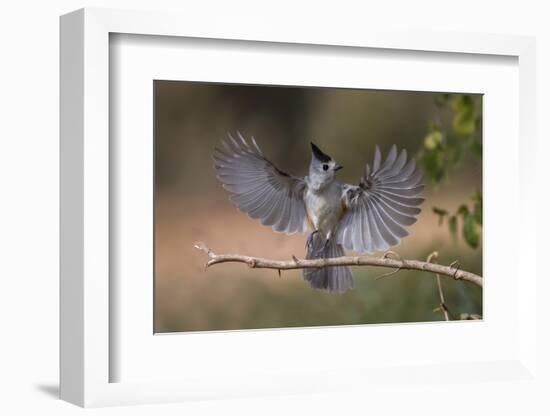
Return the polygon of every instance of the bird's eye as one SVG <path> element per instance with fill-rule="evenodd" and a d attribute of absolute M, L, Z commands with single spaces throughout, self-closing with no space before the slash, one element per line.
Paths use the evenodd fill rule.
<path fill-rule="evenodd" d="M 323 170 L 326 171 L 330 168 L 329 167 L 327 164 L 323 164 Z"/>

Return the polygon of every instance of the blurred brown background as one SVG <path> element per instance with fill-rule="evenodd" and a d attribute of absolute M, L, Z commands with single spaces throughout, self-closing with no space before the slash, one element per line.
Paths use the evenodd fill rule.
<path fill-rule="evenodd" d="M 434 93 L 191 83 L 178 81 L 155 81 L 155 332 L 166 332 L 329 325 L 433 321 L 442 319 L 441 313 L 432 311 L 439 303 L 434 275 L 406 270 L 380 280 L 375 278 L 391 270 L 354 266 L 355 289 L 342 295 L 333 295 L 311 289 L 303 280 L 300 271 L 283 272 L 281 279 L 275 270 L 252 270 L 242 264 L 217 265 L 205 271 L 205 255 L 193 248 L 193 241 L 203 241 L 215 251 L 236 253 L 280 259 L 304 256 L 305 236 L 279 234 L 247 217 L 228 200 L 229 195 L 215 178 L 212 160 L 213 149 L 228 132 L 240 131 L 245 137 L 254 136 L 265 155 L 283 170 L 298 175 L 306 175 L 310 157 L 309 141 L 313 141 L 345 167 L 338 175 L 339 180 L 357 184 L 366 161 L 372 162 L 374 147 L 377 143 L 385 155 L 393 143 L 415 156 L 421 149 L 430 124 L 442 115 L 434 102 Z M 481 190 L 481 161 L 469 158 L 436 187 L 426 180 L 425 202 L 418 222 L 409 228 L 410 234 L 394 250 L 404 257 L 424 260 L 434 249 L 440 252 L 439 262 L 448 264 L 458 259 L 463 269 L 482 274 L 482 248 L 472 249 L 460 239 L 454 240 L 432 211 L 434 205 L 453 210 L 476 190 Z M 442 277 L 448 307 L 455 317 L 464 312 L 482 314 L 482 293 L 480 288 Z"/>

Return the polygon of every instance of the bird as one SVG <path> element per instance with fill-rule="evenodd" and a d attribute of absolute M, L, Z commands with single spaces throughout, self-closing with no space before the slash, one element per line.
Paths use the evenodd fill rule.
<path fill-rule="evenodd" d="M 383 162 L 379 146 L 375 147 L 372 165 L 366 163 L 358 185 L 343 183 L 336 179 L 337 172 L 343 167 L 311 141 L 311 157 L 307 176 L 300 177 L 289 174 L 278 168 L 264 155 L 253 136 L 247 141 L 239 131 L 235 136 L 229 133 L 214 150 L 214 167 L 217 179 L 230 194 L 229 200 L 243 213 L 278 232 L 290 235 L 311 231 L 306 242 L 306 259 L 332 258 L 345 256 L 344 249 L 362 253 L 386 251 L 408 235 L 407 228 L 416 222 L 425 198 L 420 197 L 423 190 L 422 175 L 412 158 L 408 160 L 405 148 L 399 152 L 394 144 Z M 329 266 L 303 269 L 303 277 L 312 288 L 334 293 L 343 293 L 355 287 L 350 266 Z"/>

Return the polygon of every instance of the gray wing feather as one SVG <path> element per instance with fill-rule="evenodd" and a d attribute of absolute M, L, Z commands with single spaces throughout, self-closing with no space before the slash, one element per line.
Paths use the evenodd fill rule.
<path fill-rule="evenodd" d="M 305 232 L 307 228 L 305 206 L 303 199 L 303 195 L 306 185 L 303 179 L 286 174 L 277 168 L 268 160 L 264 156 L 254 138 L 250 139 L 251 145 L 239 132 L 236 138 L 229 134 L 227 140 L 222 140 L 221 147 L 215 148 L 214 165 L 218 179 L 222 182 L 224 188 L 232 193 L 230 200 L 243 212 L 265 225 L 270 226 L 276 231 L 291 234 Z"/>
<path fill-rule="evenodd" d="M 344 198 L 347 209 L 346 213 L 339 224 L 336 235 L 338 243 L 342 244 L 345 248 L 359 252 L 370 252 L 386 250 L 390 247 L 399 243 L 400 239 L 408 235 L 406 228 L 416 222 L 416 217 L 421 211 L 419 207 L 424 200 L 420 196 L 425 186 L 421 184 L 422 176 L 416 169 L 414 160 L 407 161 L 407 153 L 403 149 L 399 154 L 394 144 L 383 163 L 379 148 L 376 146 L 372 167 L 367 164 L 359 186 L 345 185 Z"/>

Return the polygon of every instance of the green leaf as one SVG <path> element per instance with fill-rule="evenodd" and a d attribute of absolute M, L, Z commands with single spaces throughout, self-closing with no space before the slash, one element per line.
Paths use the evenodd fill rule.
<path fill-rule="evenodd" d="M 463 146 L 457 146 L 453 147 L 450 147 L 448 151 L 450 161 L 455 165 L 457 165 L 462 159 L 464 155 L 464 150 Z"/>
<path fill-rule="evenodd" d="M 482 225 L 482 195 L 480 191 L 478 190 L 473 194 L 471 198 L 474 203 L 473 211 L 472 214 L 477 224 Z"/>
<path fill-rule="evenodd" d="M 444 209 L 439 208 L 434 206 L 432 209 L 435 214 L 439 216 L 439 225 L 441 226 L 443 222 L 445 216 L 448 215 L 448 211 Z"/>
<path fill-rule="evenodd" d="M 440 146 L 443 140 L 443 134 L 438 130 L 434 130 L 425 137 L 424 142 L 424 146 L 429 150 L 433 150 Z"/>
<path fill-rule="evenodd" d="M 463 204 L 458 208 L 457 212 L 457 215 L 461 215 L 464 217 L 467 215 L 469 215 L 469 211 L 468 207 L 464 204 Z"/>
<path fill-rule="evenodd" d="M 477 248 L 479 241 L 479 234 L 476 222 L 473 215 L 468 214 L 463 216 L 463 236 L 467 244 L 472 248 Z"/>
<path fill-rule="evenodd" d="M 482 225 L 482 203 L 480 202 L 476 202 L 474 206 L 473 212 L 473 216 L 477 224 Z"/>
<path fill-rule="evenodd" d="M 423 156 L 421 160 L 425 170 L 434 182 L 440 182 L 443 178 L 445 173 L 444 152 L 440 149 L 436 149 L 432 151 L 427 151 Z"/>
<path fill-rule="evenodd" d="M 475 120 L 476 127 L 476 131 L 481 131 L 482 129 L 482 118 L 480 114 L 478 113 Z"/>
<path fill-rule="evenodd" d="M 457 95 L 452 102 L 452 109 L 454 113 L 453 122 L 453 128 L 458 134 L 465 135 L 469 135 L 475 132 L 478 121 L 473 100 L 471 96 L 467 95 Z"/>
<path fill-rule="evenodd" d="M 456 240 L 457 232 L 457 218 L 454 214 L 453 216 L 450 216 L 448 221 L 449 231 L 453 239 Z"/>
<path fill-rule="evenodd" d="M 434 213 L 441 216 L 444 216 L 448 214 L 448 211 L 444 209 L 433 206 L 435 207 L 432 208 Z"/>
<path fill-rule="evenodd" d="M 471 149 L 473 154 L 480 159 L 482 158 L 483 151 L 482 147 L 482 143 L 475 139 L 474 139 L 471 144 Z"/>
<path fill-rule="evenodd" d="M 466 111 L 473 112 L 474 106 L 473 100 L 471 96 L 467 95 L 458 95 L 453 98 L 451 106 L 453 110 L 455 113 L 464 112 Z"/>
<path fill-rule="evenodd" d="M 453 127 L 455 131 L 459 134 L 464 135 L 468 135 L 474 133 L 475 131 L 476 124 L 474 116 L 473 111 L 460 111 L 462 112 L 457 112 L 453 118 Z"/>

